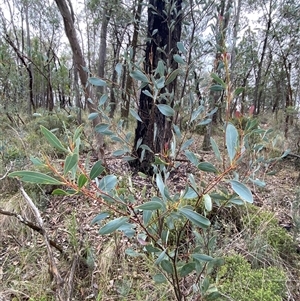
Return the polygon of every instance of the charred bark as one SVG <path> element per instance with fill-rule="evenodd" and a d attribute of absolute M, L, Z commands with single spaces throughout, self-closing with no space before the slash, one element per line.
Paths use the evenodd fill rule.
<path fill-rule="evenodd" d="M 142 89 L 139 101 L 139 115 L 143 122 L 138 121 L 135 133 L 135 138 L 134 145 L 140 142 L 148 146 L 152 152 L 134 147 L 133 153 L 140 159 L 135 160 L 132 165 L 138 170 L 148 174 L 152 174 L 152 164 L 154 160 L 155 154 L 159 154 L 168 149 L 172 135 L 171 128 L 172 118 L 164 116 L 155 105 L 159 103 L 164 104 L 168 103 L 171 107 L 175 104 L 171 95 L 175 95 L 176 80 L 175 80 L 159 92 L 161 96 L 165 92 L 167 97 L 158 97 L 154 103 L 154 99 L 146 95 L 143 91 L 147 90 L 151 93 L 149 85 Z M 182 0 L 176 0 L 168 2 L 157 0 L 150 0 L 148 11 L 148 40 L 146 48 L 144 70 L 147 75 L 155 75 L 155 70 L 160 60 L 164 63 L 167 69 L 175 70 L 178 66 L 173 57 L 177 50 L 176 42 L 180 41 L 181 33 L 181 8 Z M 171 26 L 171 22 L 174 22 L 174 27 Z"/>

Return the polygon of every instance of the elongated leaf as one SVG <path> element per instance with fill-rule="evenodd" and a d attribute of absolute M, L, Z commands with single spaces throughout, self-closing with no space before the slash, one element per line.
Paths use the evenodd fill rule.
<path fill-rule="evenodd" d="M 159 284 L 160 283 L 166 283 L 167 281 L 167 280 L 164 275 L 160 273 L 161 274 L 157 274 L 153 276 L 153 278 L 154 282 Z"/>
<path fill-rule="evenodd" d="M 199 227 L 204 229 L 210 226 L 210 222 L 207 218 L 192 210 L 184 207 L 180 208 L 177 210 L 182 214 L 189 220 L 194 224 Z"/>
<path fill-rule="evenodd" d="M 222 162 L 221 155 L 217 144 L 213 138 L 211 136 L 210 138 L 210 142 L 213 150 L 218 161 Z"/>
<path fill-rule="evenodd" d="M 92 220 L 91 224 L 95 224 L 98 223 L 98 224 L 104 219 L 110 216 L 111 215 L 107 212 L 103 212 L 99 214 Z"/>
<path fill-rule="evenodd" d="M 181 132 L 179 127 L 177 125 L 173 124 L 173 128 L 176 135 L 180 140 L 182 136 L 181 137 Z"/>
<path fill-rule="evenodd" d="M 266 183 L 262 181 L 261 181 L 258 179 L 250 179 L 252 178 L 248 179 L 253 183 L 259 187 L 265 187 L 266 185 Z"/>
<path fill-rule="evenodd" d="M 165 193 L 165 185 L 160 174 L 157 174 L 156 177 L 156 183 L 159 190 L 164 200 L 166 198 Z"/>
<path fill-rule="evenodd" d="M 78 188 L 81 189 L 88 181 L 88 177 L 87 179 L 86 175 L 82 174 L 81 173 L 78 179 Z"/>
<path fill-rule="evenodd" d="M 164 67 L 164 62 L 161 60 L 159 60 L 157 66 L 156 70 L 155 71 L 155 75 L 159 74 L 161 77 L 164 76 L 165 66 Z"/>
<path fill-rule="evenodd" d="M 143 256 L 142 254 L 137 252 L 131 248 L 128 248 L 125 250 L 125 254 L 131 257 L 136 257 Z"/>
<path fill-rule="evenodd" d="M 45 163 L 43 162 L 38 158 L 31 156 L 30 155 L 30 160 L 33 164 L 35 166 L 40 166 L 38 167 L 45 166 Z"/>
<path fill-rule="evenodd" d="M 164 270 L 169 274 L 173 274 L 173 267 L 170 261 L 166 260 L 162 260 L 160 264 L 163 270 Z"/>
<path fill-rule="evenodd" d="M 209 124 L 212 120 L 211 118 L 208 118 L 203 120 L 196 125 L 201 126 Z"/>
<path fill-rule="evenodd" d="M 176 62 L 180 64 L 185 64 L 184 60 L 183 59 L 180 55 L 176 54 L 173 56 L 173 57 Z"/>
<path fill-rule="evenodd" d="M 106 86 L 106 82 L 103 80 L 99 78 L 95 77 L 89 77 L 88 80 L 89 83 L 95 86 L 101 87 L 105 87 Z"/>
<path fill-rule="evenodd" d="M 198 194 L 197 193 L 193 188 L 189 187 L 188 188 L 185 194 L 184 195 L 184 199 L 194 199 L 198 197 Z"/>
<path fill-rule="evenodd" d="M 224 81 L 216 74 L 215 73 L 211 73 L 211 77 L 215 80 L 214 81 L 220 85 L 225 89 L 226 87 L 226 85 Z"/>
<path fill-rule="evenodd" d="M 106 132 L 109 128 L 109 124 L 102 123 L 95 126 L 95 131 L 99 133 L 103 133 L 102 134 Z"/>
<path fill-rule="evenodd" d="M 204 201 L 205 208 L 209 213 L 212 209 L 212 200 L 210 196 L 211 195 L 205 194 L 203 197 Z"/>
<path fill-rule="evenodd" d="M 162 208 L 162 203 L 158 201 L 150 201 L 148 202 L 143 204 L 136 207 L 135 209 L 144 210 L 151 210 L 149 211 L 157 210 Z"/>
<path fill-rule="evenodd" d="M 229 156 L 230 162 L 232 162 L 235 156 L 238 144 L 238 133 L 237 129 L 233 125 L 229 123 L 226 128 L 226 143 L 227 151 Z"/>
<path fill-rule="evenodd" d="M 116 72 L 117 72 L 119 78 L 121 76 L 122 68 L 122 63 L 117 63 L 117 65 L 115 67 Z"/>
<path fill-rule="evenodd" d="M 222 91 L 225 89 L 220 85 L 215 84 L 217 85 L 212 85 L 210 88 L 211 91 L 217 91 L 215 92 Z"/>
<path fill-rule="evenodd" d="M 150 244 L 149 244 L 145 246 L 146 251 L 149 253 L 160 253 L 161 251 L 161 250 L 155 247 L 154 247 Z"/>
<path fill-rule="evenodd" d="M 81 126 L 77 127 L 73 135 L 73 142 L 75 143 L 76 140 L 80 137 L 83 130 L 83 125 L 79 125 Z"/>
<path fill-rule="evenodd" d="M 177 47 L 179 50 L 180 51 L 184 54 L 188 53 L 187 52 L 182 42 L 177 42 Z"/>
<path fill-rule="evenodd" d="M 150 147 L 144 144 L 141 144 L 139 147 L 142 149 L 144 149 L 152 153 L 154 152 L 149 148 Z"/>
<path fill-rule="evenodd" d="M 119 149 L 121 150 L 117 150 L 113 152 L 113 156 L 121 156 L 129 152 L 127 151 L 129 150 L 123 149 Z"/>
<path fill-rule="evenodd" d="M 161 253 L 156 260 L 154 264 L 156 265 L 160 264 L 160 263 L 166 256 L 166 250 L 162 251 Z"/>
<path fill-rule="evenodd" d="M 207 112 L 207 116 L 211 116 L 215 114 L 218 110 L 218 107 L 216 107 L 213 109 L 208 113 Z"/>
<path fill-rule="evenodd" d="M 117 177 L 114 175 L 108 175 L 104 177 L 100 180 L 98 187 L 101 190 L 105 192 L 109 192 L 110 191 L 116 186 L 117 182 Z"/>
<path fill-rule="evenodd" d="M 66 196 L 72 195 L 72 194 L 62 189 L 58 189 L 60 188 L 53 190 L 51 194 L 53 195 Z"/>
<path fill-rule="evenodd" d="M 137 120 L 141 122 L 144 122 L 142 120 L 136 111 L 132 109 L 130 109 L 130 114 Z"/>
<path fill-rule="evenodd" d="M 78 164 L 78 155 L 76 152 L 75 154 L 71 154 L 67 156 L 65 161 L 64 168 L 64 175 L 66 175 L 72 168 Z"/>
<path fill-rule="evenodd" d="M 187 276 L 189 274 L 195 270 L 195 262 L 190 262 L 186 264 L 181 268 L 180 272 L 180 276 L 183 277 Z"/>
<path fill-rule="evenodd" d="M 171 82 L 175 80 L 178 75 L 180 71 L 180 69 L 176 69 L 172 71 L 167 77 L 165 83 L 166 86 L 170 84 Z"/>
<path fill-rule="evenodd" d="M 148 225 L 149 222 L 152 216 L 152 213 L 155 211 L 149 210 L 143 210 L 143 221 L 144 225 Z"/>
<path fill-rule="evenodd" d="M 229 202 L 236 205 L 244 205 L 245 203 L 242 199 L 238 198 L 232 198 L 234 199 L 230 199 Z"/>
<path fill-rule="evenodd" d="M 140 81 L 144 83 L 149 83 L 149 80 L 147 76 L 142 72 L 138 70 L 135 70 L 131 72 L 130 75 L 130 76 L 136 80 Z"/>
<path fill-rule="evenodd" d="M 212 163 L 208 162 L 203 162 L 199 163 L 197 167 L 199 167 L 197 168 L 203 171 L 209 172 L 218 173 L 218 171 L 214 166 Z"/>
<path fill-rule="evenodd" d="M 88 115 L 88 120 L 92 120 L 97 118 L 99 116 L 98 112 L 94 112 Z"/>
<path fill-rule="evenodd" d="M 22 181 L 32 183 L 44 184 L 57 185 L 61 185 L 65 183 L 63 182 L 62 182 L 52 177 L 42 173 L 33 171 L 16 171 L 11 173 L 7 176 L 12 177 L 17 177 L 21 179 Z"/>
<path fill-rule="evenodd" d="M 163 75 L 162 77 L 157 80 L 156 82 L 155 80 L 155 85 L 157 89 L 162 89 L 165 85 L 165 78 Z"/>
<path fill-rule="evenodd" d="M 115 231 L 128 221 L 128 218 L 126 217 L 122 217 L 115 219 L 109 222 L 99 230 L 99 234 L 103 235 L 108 234 L 109 234 Z"/>
<path fill-rule="evenodd" d="M 137 226 L 135 225 L 127 222 L 123 224 L 118 228 L 118 230 L 123 232 L 125 236 L 130 237 L 128 238 L 132 238 L 136 233 L 135 229 L 133 229 Z"/>
<path fill-rule="evenodd" d="M 193 122 L 199 115 L 201 113 L 204 111 L 204 107 L 203 106 L 199 106 L 195 111 L 193 111 L 191 118 L 191 122 Z"/>
<path fill-rule="evenodd" d="M 204 254 L 194 254 L 190 255 L 193 256 L 191 257 L 198 261 L 202 261 L 209 262 L 213 260 L 214 258 L 208 255 Z"/>
<path fill-rule="evenodd" d="M 292 150 L 289 149 L 285 150 L 285 151 L 280 157 L 281 159 L 287 156 L 291 151 Z"/>
<path fill-rule="evenodd" d="M 231 180 L 230 183 L 233 190 L 245 201 L 249 203 L 253 203 L 253 196 L 249 188 L 243 184 L 235 180 Z"/>
<path fill-rule="evenodd" d="M 92 168 L 90 172 L 90 179 L 93 180 L 97 177 L 103 172 L 105 168 L 102 165 L 102 161 L 97 161 Z"/>
<path fill-rule="evenodd" d="M 65 152 L 68 152 L 68 150 L 64 147 L 60 141 L 53 133 L 43 126 L 41 124 L 40 128 L 42 133 L 45 137 L 51 146 L 52 146 L 56 148 Z"/>
<path fill-rule="evenodd" d="M 244 87 L 240 87 L 236 88 L 234 92 L 234 96 L 237 96 L 242 93 L 245 89 Z"/>
<path fill-rule="evenodd" d="M 158 104 L 157 106 L 160 112 L 164 115 L 168 117 L 170 116 L 174 116 L 175 112 L 173 108 L 172 109 L 169 105 L 163 104 Z"/>
<path fill-rule="evenodd" d="M 196 166 L 199 166 L 199 161 L 195 154 L 192 152 L 188 150 L 185 150 L 185 155 L 192 164 Z"/>
<path fill-rule="evenodd" d="M 100 99 L 99 101 L 99 105 L 100 107 L 107 101 L 108 97 L 108 95 L 107 94 L 103 94 Z"/>
<path fill-rule="evenodd" d="M 180 149 L 182 151 L 186 149 L 193 144 L 194 140 L 195 139 L 191 138 L 189 139 L 183 143 L 183 144 Z"/>
<path fill-rule="evenodd" d="M 136 160 L 136 157 L 126 156 L 125 155 L 122 159 L 125 161 L 128 161 L 126 162 Z"/>
<path fill-rule="evenodd" d="M 144 89 L 142 92 L 144 94 L 153 99 L 153 96 L 149 90 Z"/>

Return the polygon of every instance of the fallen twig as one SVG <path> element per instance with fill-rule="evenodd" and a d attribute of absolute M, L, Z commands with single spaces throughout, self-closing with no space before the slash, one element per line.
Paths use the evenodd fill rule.
<path fill-rule="evenodd" d="M 43 229 L 38 226 L 30 221 L 27 220 L 19 214 L 12 212 L 4 210 L 0 208 L 0 214 L 8 216 L 11 216 L 16 218 L 22 223 L 40 234 L 43 235 Z M 49 240 L 50 245 L 59 251 L 65 257 L 67 256 L 64 252 L 63 248 L 60 246 L 54 241 L 50 239 Z"/>
<path fill-rule="evenodd" d="M 10 163 L 10 167 L 8 168 L 6 172 L 0 179 L 1 180 L 5 179 L 8 174 L 10 171 L 12 167 L 12 163 Z"/>
<path fill-rule="evenodd" d="M 60 301 L 65 301 L 66 299 L 66 293 L 67 293 L 64 288 L 64 281 L 59 272 L 56 264 L 54 258 L 53 253 L 51 247 L 50 241 L 48 237 L 47 233 L 44 228 L 43 221 L 40 213 L 38 209 L 33 202 L 24 189 L 21 183 L 20 184 L 20 189 L 23 196 L 25 200 L 30 207 L 33 211 L 42 235 L 43 235 L 47 250 L 49 261 L 49 266 L 50 264 L 49 270 L 51 274 L 54 278 L 56 282 L 57 287 L 56 294 L 56 299 Z"/>

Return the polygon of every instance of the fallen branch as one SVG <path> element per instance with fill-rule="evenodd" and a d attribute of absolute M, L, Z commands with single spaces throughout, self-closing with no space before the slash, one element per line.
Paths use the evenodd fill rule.
<path fill-rule="evenodd" d="M 286 157 L 290 157 L 288 156 L 293 157 L 300 158 L 300 155 L 292 153 L 288 153 L 286 156 Z"/>
<path fill-rule="evenodd" d="M 68 290 L 67 299 L 65 300 L 69 301 L 72 300 L 72 296 L 74 288 L 74 279 L 76 268 L 76 267 L 78 264 L 79 259 L 77 255 L 75 255 L 72 262 L 72 266 L 70 272 L 69 278 L 68 281 Z"/>
<path fill-rule="evenodd" d="M 38 209 L 33 202 L 24 189 L 21 183 L 20 184 L 20 189 L 23 196 L 26 202 L 33 211 L 39 227 L 41 232 L 39 232 L 43 235 L 47 250 L 49 261 L 49 270 L 51 274 L 55 280 L 57 286 L 56 295 L 56 299 L 60 301 L 65 301 L 66 299 L 66 292 L 64 288 L 64 281 L 59 272 L 56 264 L 54 258 L 53 253 L 51 247 L 50 241 L 46 232 L 43 225 L 43 221 L 40 213 Z"/>
<path fill-rule="evenodd" d="M 8 174 L 12 168 L 12 163 L 10 163 L 10 167 L 8 168 L 6 172 L 0 179 L 1 180 L 5 179 Z"/>
<path fill-rule="evenodd" d="M 17 218 L 21 223 L 25 225 L 42 235 L 43 235 L 43 229 L 38 226 L 30 221 L 26 220 L 25 218 L 18 214 L 13 212 L 7 211 L 4 210 L 0 208 L 0 214 Z M 56 243 L 56 242 L 50 239 L 49 240 L 50 245 L 56 249 L 66 258 L 67 255 L 64 252 L 63 248 Z"/>

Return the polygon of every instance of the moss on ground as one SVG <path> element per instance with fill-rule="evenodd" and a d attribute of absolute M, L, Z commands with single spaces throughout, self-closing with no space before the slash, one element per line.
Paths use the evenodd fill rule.
<path fill-rule="evenodd" d="M 219 283 L 219 290 L 225 296 L 220 299 L 225 300 L 226 296 L 231 300 L 238 301 L 282 301 L 286 293 L 286 276 L 283 270 L 275 267 L 268 267 L 264 269 L 253 269 L 250 264 L 241 255 L 233 255 L 225 258 L 225 265 L 221 267 L 218 273 Z"/>

